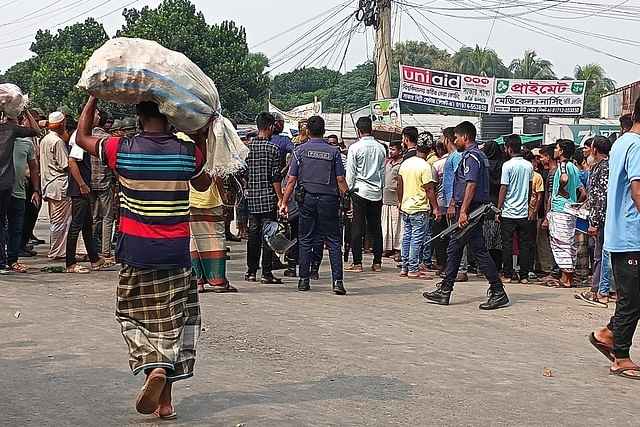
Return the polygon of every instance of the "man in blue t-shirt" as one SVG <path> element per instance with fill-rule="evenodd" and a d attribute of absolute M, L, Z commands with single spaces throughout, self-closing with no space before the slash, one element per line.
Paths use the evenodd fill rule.
<path fill-rule="evenodd" d="M 463 151 L 461 160 L 456 170 L 453 186 L 453 205 L 456 211 L 457 220 L 460 228 L 470 227 L 462 236 L 452 236 L 447 249 L 447 257 L 446 276 L 434 291 L 423 293 L 424 298 L 435 304 L 449 305 L 451 295 L 462 257 L 464 246 L 468 243 L 476 258 L 481 271 L 487 278 L 490 285 L 487 302 L 480 305 L 481 310 L 491 310 L 508 306 L 509 300 L 499 276 L 496 267 L 487 250 L 483 234 L 481 222 L 470 225 L 469 220 L 469 214 L 476 209 L 489 202 L 489 162 L 486 156 L 478 147 L 476 140 L 476 129 L 472 123 L 465 121 L 455 127 L 455 144 L 459 151 Z"/>
<path fill-rule="evenodd" d="M 640 96 L 636 101 L 633 116 L 633 127 L 615 142 L 610 153 L 604 250 L 609 250 L 618 296 L 615 312 L 607 327 L 596 330 L 590 337 L 590 342 L 612 362 L 610 373 L 632 379 L 640 379 L 640 367 L 631 360 L 629 352 L 640 317 Z"/>

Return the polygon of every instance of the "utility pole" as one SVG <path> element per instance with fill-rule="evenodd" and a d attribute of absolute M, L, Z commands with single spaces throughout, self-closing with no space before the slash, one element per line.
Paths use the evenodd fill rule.
<path fill-rule="evenodd" d="M 376 73 L 376 99 L 386 99 L 391 98 L 391 57 L 392 53 L 391 40 L 391 0 L 375 0 L 377 10 L 379 14 L 379 24 L 376 29 L 375 63 Z"/>

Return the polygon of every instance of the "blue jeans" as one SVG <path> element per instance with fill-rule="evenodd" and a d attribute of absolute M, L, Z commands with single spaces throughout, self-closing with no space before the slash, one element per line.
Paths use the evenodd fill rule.
<path fill-rule="evenodd" d="M 426 243 L 431 239 L 432 235 L 433 220 L 431 216 L 427 214 L 425 225 L 426 223 L 424 241 L 420 259 L 421 263 L 427 265 L 431 265 L 432 263 L 433 252 L 432 243 Z"/>
<path fill-rule="evenodd" d="M 608 295 L 610 290 L 611 271 L 610 262 L 610 253 L 602 248 L 600 278 L 598 290 L 598 293 L 604 295 Z"/>
<path fill-rule="evenodd" d="M 403 271 L 414 272 L 418 272 L 427 226 L 428 217 L 426 213 L 420 212 L 421 213 L 410 214 L 402 213 L 402 217 L 404 228 L 401 253 L 402 257 L 402 267 Z"/>
<path fill-rule="evenodd" d="M 7 245 L 7 253 L 6 257 L 8 266 L 10 266 L 18 261 L 19 254 L 21 247 L 26 204 L 26 200 L 13 197 L 11 197 L 11 201 L 7 211 L 8 234 Z"/>
<path fill-rule="evenodd" d="M 0 268 L 5 268 L 7 264 L 7 254 L 5 249 L 8 242 L 8 237 L 7 216 L 9 208 L 11 204 L 11 198 L 12 190 L 10 187 L 9 189 L 0 191 Z"/>

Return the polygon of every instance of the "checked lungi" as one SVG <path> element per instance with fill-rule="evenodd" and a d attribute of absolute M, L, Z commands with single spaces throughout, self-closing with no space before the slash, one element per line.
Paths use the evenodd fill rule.
<path fill-rule="evenodd" d="M 576 262 L 577 250 L 575 235 L 576 217 L 567 213 L 553 212 L 549 212 L 547 217 L 549 226 L 550 245 L 555 260 L 560 269 L 566 272 L 570 273 L 574 271 Z"/>
<path fill-rule="evenodd" d="M 190 245 L 190 252 L 191 256 L 193 273 L 198 283 L 208 283 L 212 285 L 224 285 L 226 282 L 226 254 L 224 208 L 220 206 L 213 208 L 190 208 L 190 230 L 191 234 Z"/>
<path fill-rule="evenodd" d="M 120 272 L 120 278 L 117 290 L 117 300 L 116 317 L 121 327 L 122 334 L 129 348 L 129 363 L 133 374 L 158 368 L 166 368 L 168 382 L 175 382 L 192 376 L 196 355 L 196 346 L 201 326 L 201 319 L 196 282 L 192 279 L 191 268 L 184 268 L 165 270 L 143 269 L 125 265 Z"/>

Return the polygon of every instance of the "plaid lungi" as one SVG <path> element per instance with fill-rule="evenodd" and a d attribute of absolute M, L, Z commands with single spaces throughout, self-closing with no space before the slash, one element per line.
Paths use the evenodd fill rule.
<path fill-rule="evenodd" d="M 134 375 L 155 368 L 165 368 L 167 372 L 167 381 L 172 382 L 191 377 L 193 373 L 196 355 L 196 344 L 200 333 L 201 321 L 196 282 L 192 279 L 191 268 L 163 270 L 142 269 L 125 265 L 120 272 L 120 278 L 117 290 L 117 300 L 116 317 L 121 327 L 122 334 L 129 348 L 129 364 Z"/>
<path fill-rule="evenodd" d="M 383 251 L 401 250 L 402 232 L 402 222 L 400 218 L 400 211 L 398 207 L 394 205 L 382 205 L 382 212 L 381 221 L 383 233 Z"/>
<path fill-rule="evenodd" d="M 577 248 L 575 240 L 575 233 L 576 217 L 567 213 L 553 212 L 549 212 L 547 215 L 549 226 L 550 245 L 555 260 L 560 269 L 568 273 L 573 272 L 576 264 Z"/>
<path fill-rule="evenodd" d="M 222 285 L 226 283 L 226 256 L 224 210 L 222 206 L 212 208 L 190 208 L 190 230 L 191 234 L 190 247 L 193 273 L 199 284 L 207 282 L 212 285 Z"/>

